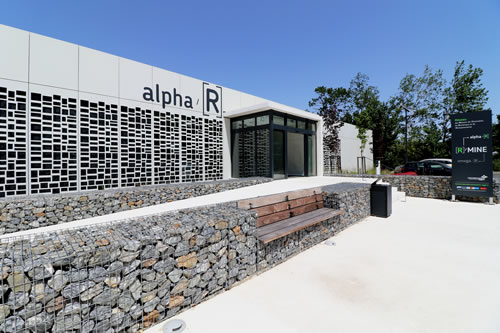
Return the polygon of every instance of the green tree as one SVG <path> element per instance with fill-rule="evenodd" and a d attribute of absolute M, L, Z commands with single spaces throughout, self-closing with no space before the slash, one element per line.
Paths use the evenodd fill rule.
<path fill-rule="evenodd" d="M 323 137 L 324 139 L 324 145 L 335 155 L 340 155 L 340 141 L 338 133 L 343 124 L 342 120 L 346 114 L 349 114 L 348 109 L 350 106 L 350 98 L 349 91 L 346 89 L 341 87 L 337 88 L 328 88 L 324 86 L 320 86 L 315 89 L 317 96 L 309 102 L 309 106 L 315 108 L 319 115 L 323 118 L 324 126 L 326 131 Z"/>
<path fill-rule="evenodd" d="M 373 136 L 373 152 L 375 160 L 384 160 L 386 149 L 397 139 L 398 123 L 398 117 L 397 110 L 391 109 L 384 103 L 379 100 L 379 92 L 377 88 L 369 84 L 369 79 L 367 75 L 358 73 L 350 83 L 349 88 L 340 87 L 338 88 L 328 88 L 321 86 L 315 89 L 317 96 L 309 102 L 309 107 L 314 107 L 323 118 L 328 133 L 325 142 L 331 151 L 339 151 L 331 149 L 339 144 L 338 133 L 333 134 L 334 130 L 340 129 L 339 123 L 348 122 L 355 125 L 358 130 L 358 136 L 362 142 L 367 142 L 366 130 L 372 130 Z"/>
<path fill-rule="evenodd" d="M 496 124 L 493 124 L 493 139 L 492 137 L 493 143 L 493 151 L 495 151 L 499 153 L 497 155 L 500 159 L 500 114 L 495 117 L 497 117 L 497 121 Z"/>
<path fill-rule="evenodd" d="M 358 128 L 358 132 L 363 136 L 363 132 L 367 129 L 372 130 L 373 140 L 373 152 L 374 160 L 381 160 L 385 165 L 386 159 L 386 150 L 394 141 L 397 137 L 399 112 L 398 110 L 389 108 L 388 104 L 379 100 L 379 92 L 377 88 L 369 84 L 369 77 L 359 72 L 351 82 L 349 88 L 351 99 L 352 123 Z"/>
<path fill-rule="evenodd" d="M 406 111 L 408 115 L 408 160 L 417 160 L 432 157 L 451 157 L 451 135 L 451 115 L 457 113 L 483 111 L 487 101 L 487 90 L 482 86 L 481 79 L 483 72 L 481 68 L 476 68 L 471 65 L 466 66 L 464 61 L 456 62 L 453 78 L 449 83 L 445 80 L 441 70 L 434 71 L 427 65 L 420 77 L 413 74 L 408 74 L 401 80 L 398 94 L 392 100 L 393 107 L 399 107 L 402 112 Z M 403 116 L 401 125 L 404 134 L 406 127 Z"/>
<path fill-rule="evenodd" d="M 451 116 L 456 113 L 472 112 L 483 111 L 488 101 L 488 90 L 482 86 L 481 78 L 484 72 L 481 68 L 470 65 L 466 66 L 463 60 L 455 64 L 455 70 L 453 74 L 453 78 L 450 85 L 444 89 L 443 93 L 442 112 L 440 125 L 443 135 L 442 140 L 449 148 L 451 137 Z"/>
<path fill-rule="evenodd" d="M 439 118 L 442 107 L 443 92 L 445 88 L 446 83 L 441 70 L 434 71 L 427 65 L 420 77 L 413 74 L 408 74 L 401 80 L 398 93 L 391 101 L 392 106 L 400 110 L 404 115 L 401 119 L 400 127 L 403 133 L 408 132 L 408 160 L 418 160 L 426 156 L 426 151 L 425 146 L 429 146 L 434 149 L 434 153 L 429 154 L 433 157 L 443 153 L 446 149 L 444 149 L 436 122 Z M 430 138 L 437 139 L 437 142 L 428 142 Z"/>
<path fill-rule="evenodd" d="M 451 153 L 451 116 L 457 113 L 483 111 L 488 100 L 487 92 L 481 81 L 483 70 L 461 61 L 456 63 L 452 80 L 446 81 L 441 70 L 433 70 L 427 65 L 421 75 L 406 74 L 400 82 L 398 93 L 386 102 L 380 100 L 378 88 L 369 84 L 368 75 L 358 73 L 351 82 L 349 88 L 331 88 L 319 87 L 314 91 L 319 95 L 308 104 L 317 108 L 328 126 L 344 121 L 356 125 L 361 141 L 365 133 L 363 129 L 373 130 L 373 154 L 375 160 L 382 160 L 384 164 L 393 167 L 403 162 L 405 153 L 404 133 L 408 132 L 408 160 L 415 160 L 433 157 L 449 157 Z M 338 143 L 338 135 L 332 142 Z"/>

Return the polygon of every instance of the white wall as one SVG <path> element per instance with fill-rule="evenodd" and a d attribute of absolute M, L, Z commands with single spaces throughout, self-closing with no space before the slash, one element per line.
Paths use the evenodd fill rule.
<path fill-rule="evenodd" d="M 354 125 L 348 123 L 344 123 L 340 130 L 339 134 L 341 145 L 341 166 L 343 171 L 357 171 L 357 157 L 364 156 L 366 157 L 366 165 L 367 169 L 373 168 L 373 155 L 372 151 L 373 145 L 372 131 L 367 129 L 366 134 L 368 139 L 362 156 L 361 154 L 361 140 L 357 137 L 358 131 Z"/>

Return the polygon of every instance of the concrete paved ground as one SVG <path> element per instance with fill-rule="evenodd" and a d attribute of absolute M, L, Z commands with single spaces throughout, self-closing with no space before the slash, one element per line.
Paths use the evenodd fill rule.
<path fill-rule="evenodd" d="M 123 220 L 170 211 L 220 203 L 273 194 L 302 189 L 328 185 L 344 182 L 359 183 L 371 183 L 375 180 L 371 178 L 319 177 L 301 177 L 278 180 L 270 182 L 227 191 L 161 204 L 100 216 L 34 229 L 2 235 L 1 234 L 0 239 L 5 238 L 18 237 L 64 229 L 75 228 L 102 223 L 106 223 Z"/>
<path fill-rule="evenodd" d="M 187 324 L 186 332 L 218 332 L 222 333 L 265 332 L 372 332 L 414 332 L 459 333 L 500 332 L 500 205 L 490 206 L 485 204 L 443 201 L 430 199 L 408 198 L 406 203 L 400 202 L 393 206 L 393 215 L 387 219 L 369 217 L 332 238 L 336 243 L 335 247 L 320 244 L 296 256 L 276 267 L 175 317 L 185 320 Z M 145 331 L 149 333 L 161 332 L 162 324 Z"/>

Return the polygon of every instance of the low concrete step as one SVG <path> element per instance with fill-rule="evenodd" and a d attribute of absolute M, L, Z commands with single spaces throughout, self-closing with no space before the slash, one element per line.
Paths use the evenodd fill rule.
<path fill-rule="evenodd" d="M 392 187 L 392 203 L 399 202 L 405 199 L 405 192 L 401 191 L 398 191 L 397 187 Z"/>

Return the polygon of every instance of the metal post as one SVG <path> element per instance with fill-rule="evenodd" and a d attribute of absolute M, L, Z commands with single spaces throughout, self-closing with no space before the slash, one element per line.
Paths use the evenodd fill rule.
<path fill-rule="evenodd" d="M 456 198 L 454 194 L 452 194 L 451 201 L 454 202 L 456 201 Z"/>
<path fill-rule="evenodd" d="M 489 204 L 490 205 L 494 205 L 494 201 L 493 200 L 494 198 L 493 197 L 489 197 L 488 205 Z"/>

